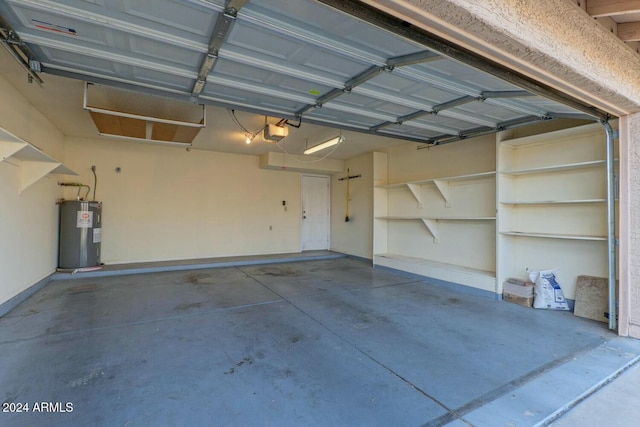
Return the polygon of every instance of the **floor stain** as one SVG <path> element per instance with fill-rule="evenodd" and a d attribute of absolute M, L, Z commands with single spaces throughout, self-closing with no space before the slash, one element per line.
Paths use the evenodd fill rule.
<path fill-rule="evenodd" d="M 356 320 L 358 320 L 351 326 L 356 329 L 365 329 L 371 327 L 373 324 L 390 323 L 392 322 L 390 318 L 386 316 L 382 315 L 376 315 L 368 313 L 360 313 Z"/>
<path fill-rule="evenodd" d="M 96 291 L 98 289 L 98 285 L 96 284 L 86 284 L 88 285 L 83 285 L 77 286 L 67 289 L 67 294 L 78 294 L 92 292 Z"/>
<path fill-rule="evenodd" d="M 245 365 L 243 364 L 253 365 L 253 359 L 249 357 L 245 357 L 244 359 L 237 363 L 235 365 L 239 367 Z"/>
<path fill-rule="evenodd" d="M 187 311 L 191 309 L 193 309 L 200 308 L 202 305 L 201 301 L 196 303 L 187 303 L 181 304 L 175 307 L 174 306 L 174 311 Z"/>
<path fill-rule="evenodd" d="M 302 337 L 298 335 L 295 335 L 291 337 L 290 336 L 289 340 L 291 343 L 295 343 L 299 342 L 302 338 Z"/>
<path fill-rule="evenodd" d="M 211 274 L 203 273 L 192 273 L 187 276 L 187 281 L 194 284 L 210 284 L 214 283 L 214 278 Z"/>
<path fill-rule="evenodd" d="M 259 274 L 281 277 L 296 277 L 300 274 L 289 267 L 285 268 L 277 267 L 265 267 L 258 270 Z"/>
<path fill-rule="evenodd" d="M 292 370 L 288 368 L 284 369 L 279 370 L 276 376 L 276 378 L 281 379 L 287 379 L 295 376 L 295 372 Z"/>
<path fill-rule="evenodd" d="M 245 357 L 240 361 L 235 364 L 235 366 L 224 372 L 225 375 L 234 374 L 236 371 L 236 367 L 241 367 L 245 365 L 253 365 L 254 361 L 251 357 Z"/>

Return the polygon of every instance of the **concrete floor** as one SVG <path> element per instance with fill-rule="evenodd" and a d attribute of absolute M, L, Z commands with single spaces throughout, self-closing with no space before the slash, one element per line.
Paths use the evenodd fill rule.
<path fill-rule="evenodd" d="M 520 426 L 548 423 L 611 376 L 634 363 L 640 353 L 640 342 L 615 337 L 603 324 L 575 317 L 569 313 L 538 311 L 494 300 L 471 290 L 375 268 L 355 258 L 334 258 L 299 262 L 284 258 L 273 264 L 244 262 L 234 266 L 140 274 L 96 276 L 61 276 L 0 319 L 1 399 L 5 403 L 70 402 L 74 411 L 62 413 L 0 413 L 0 425 L 23 426 L 65 425 L 156 426 L 184 425 L 337 426 L 499 425 Z"/>
<path fill-rule="evenodd" d="M 623 373 L 619 377 L 579 403 L 550 426 L 557 427 L 573 427 L 577 426 L 586 427 L 637 427 L 640 422 L 640 364 L 636 364 Z"/>

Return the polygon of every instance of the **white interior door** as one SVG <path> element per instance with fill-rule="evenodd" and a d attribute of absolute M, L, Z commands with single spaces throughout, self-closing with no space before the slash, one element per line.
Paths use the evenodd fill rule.
<path fill-rule="evenodd" d="M 302 175 L 302 229 L 301 233 L 302 237 L 302 250 L 322 250 L 329 249 L 330 187 L 329 177 L 323 176 L 312 176 Z"/>

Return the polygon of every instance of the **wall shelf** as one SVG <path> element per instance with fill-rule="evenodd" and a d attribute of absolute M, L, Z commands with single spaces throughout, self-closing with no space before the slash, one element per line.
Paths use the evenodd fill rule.
<path fill-rule="evenodd" d="M 374 169 L 375 182 L 374 195 L 374 265 L 387 267 L 484 290 L 495 293 L 496 198 L 495 187 L 495 155 L 485 155 L 472 163 L 479 170 L 488 171 L 468 173 L 469 169 L 460 166 L 448 176 L 434 177 L 410 181 L 407 177 L 416 176 L 432 169 L 431 165 L 450 161 L 450 157 L 444 152 L 437 152 L 427 159 L 428 165 L 416 163 L 413 168 L 394 171 L 402 182 L 387 184 L 389 176 L 387 154 L 381 153 Z M 484 153 L 491 152 L 491 141 L 486 141 Z M 462 241 L 464 248 L 459 247 Z"/>
<path fill-rule="evenodd" d="M 527 232 L 509 231 L 499 233 L 502 235 L 525 237 L 543 238 L 550 239 L 558 239 L 575 240 L 598 241 L 606 241 L 608 237 L 604 236 L 575 235 L 567 234 L 561 234 L 539 233 Z"/>
<path fill-rule="evenodd" d="M 497 217 L 438 217 L 406 216 L 379 216 L 375 219 L 390 220 L 417 220 L 426 219 L 440 221 L 448 221 L 446 220 L 455 221 L 474 221 L 495 220 Z"/>
<path fill-rule="evenodd" d="M 60 162 L 49 156 L 36 147 L 0 127 L 0 161 L 5 161 L 20 167 L 21 175 L 19 193 L 21 193 L 33 184 L 48 174 L 78 175 Z"/>
<path fill-rule="evenodd" d="M 466 267 L 458 265 L 440 262 L 391 253 L 380 253 L 374 255 L 374 264 L 381 266 L 403 270 L 411 273 L 446 281 L 465 285 L 493 292 L 495 291 L 496 275 L 494 271 L 483 270 Z"/>
<path fill-rule="evenodd" d="M 503 205 L 515 205 L 513 206 L 522 205 L 552 205 L 559 204 L 557 205 L 568 204 L 589 204 L 606 203 L 606 199 L 583 199 L 579 200 L 558 200 L 536 201 L 532 200 L 528 201 L 501 201 L 500 203 Z"/>
<path fill-rule="evenodd" d="M 501 174 L 510 175 L 521 175 L 556 172 L 569 171 L 580 169 L 598 167 L 605 166 L 606 162 L 605 160 L 596 160 L 592 161 L 582 162 L 545 166 L 541 167 L 521 169 L 500 171 Z"/>
<path fill-rule="evenodd" d="M 418 203 L 419 207 L 423 207 L 423 203 L 421 189 L 422 185 L 435 185 L 445 202 L 445 207 L 450 207 L 450 192 L 449 183 L 457 181 L 472 180 L 491 177 L 496 175 L 496 171 L 485 172 L 469 174 L 438 178 L 434 178 L 422 180 L 383 185 L 377 186 L 377 188 L 391 189 L 400 188 L 408 188 Z"/>
<path fill-rule="evenodd" d="M 481 178 L 494 176 L 497 173 L 494 171 L 488 171 L 490 172 L 485 172 L 452 176 L 448 177 L 434 178 L 407 182 L 403 182 L 392 184 L 380 185 L 376 188 L 384 188 L 388 189 L 395 188 L 399 188 L 405 186 L 409 184 L 414 184 L 421 185 L 433 183 L 435 181 L 452 181 L 471 180 Z"/>
<path fill-rule="evenodd" d="M 403 221 L 420 220 L 425 226 L 434 239 L 434 243 L 439 243 L 438 221 L 494 221 L 497 217 L 431 217 L 409 216 L 379 216 L 375 219 L 397 221 Z"/>
<path fill-rule="evenodd" d="M 504 281 L 511 277 L 526 278 L 525 269 L 559 268 L 562 273 L 562 288 L 566 298 L 575 299 L 576 277 L 585 274 L 602 277 L 607 276 L 606 196 L 606 136 L 602 124 L 595 123 L 523 137 L 497 141 L 498 175 L 497 182 L 498 204 L 497 284 L 500 292 Z"/>

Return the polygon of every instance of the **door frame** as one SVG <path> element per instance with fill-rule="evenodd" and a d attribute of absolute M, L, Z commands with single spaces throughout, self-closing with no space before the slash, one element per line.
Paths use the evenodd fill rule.
<path fill-rule="evenodd" d="M 300 223 L 300 252 L 304 251 L 303 215 L 304 209 L 304 181 L 305 177 L 319 178 L 323 178 L 327 179 L 328 188 L 327 197 L 327 250 L 329 250 L 331 246 L 331 175 L 313 174 L 305 173 L 301 174 L 300 187 L 300 215 L 299 219 Z M 318 250 L 324 250 L 323 248 Z"/>

